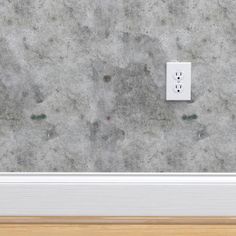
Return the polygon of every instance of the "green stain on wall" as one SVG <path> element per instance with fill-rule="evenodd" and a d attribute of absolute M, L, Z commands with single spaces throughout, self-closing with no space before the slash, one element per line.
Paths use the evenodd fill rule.
<path fill-rule="evenodd" d="M 31 116 L 32 121 L 33 120 L 37 120 L 37 121 L 46 119 L 48 117 L 46 115 L 42 113 L 42 114 L 37 115 L 33 114 Z"/>
<path fill-rule="evenodd" d="M 199 117 L 195 114 L 189 115 L 185 115 L 185 113 L 182 117 L 183 120 L 187 120 L 188 121 L 197 119 Z"/>

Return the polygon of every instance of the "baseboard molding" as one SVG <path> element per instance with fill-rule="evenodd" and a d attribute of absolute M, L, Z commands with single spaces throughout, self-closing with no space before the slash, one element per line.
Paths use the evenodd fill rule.
<path fill-rule="evenodd" d="M 236 216 L 236 174 L 172 174 L 118 173 L 105 174 L 103 173 L 87 173 L 89 174 L 65 173 L 2 173 L 0 176 L 0 214 L 2 217 L 7 216 L 80 216 L 90 216 L 94 217 L 99 216 L 107 217 L 111 216 L 116 217 L 122 216 L 143 217 L 147 216 L 172 217 L 194 217 L 208 217 L 208 219 L 224 219 L 215 217 L 221 216 L 235 222 L 234 216 Z"/>

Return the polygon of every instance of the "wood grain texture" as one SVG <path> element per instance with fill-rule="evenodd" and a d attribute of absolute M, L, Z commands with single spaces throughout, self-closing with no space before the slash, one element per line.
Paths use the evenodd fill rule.
<path fill-rule="evenodd" d="M 134 224 L 157 225 L 236 225 L 236 217 L 101 217 L 93 217 L 95 216 L 83 217 L 79 216 L 75 217 L 63 217 L 58 216 L 48 217 L 40 217 L 0 217 L 0 224 L 97 224 L 95 225 L 102 224 Z"/>
<path fill-rule="evenodd" d="M 110 224 L 106 225 L 99 224 L 101 225 L 54 225 L 56 224 L 51 225 L 35 224 L 31 225 L 25 224 L 24 225 L 20 224 L 2 224 L 0 227 L 0 236 L 40 236 L 44 235 L 57 236 L 108 236 L 119 236 L 123 235 L 128 236 L 154 236 L 158 235 L 165 236 L 224 236 L 236 236 L 236 225 L 170 225 L 114 225 Z"/>

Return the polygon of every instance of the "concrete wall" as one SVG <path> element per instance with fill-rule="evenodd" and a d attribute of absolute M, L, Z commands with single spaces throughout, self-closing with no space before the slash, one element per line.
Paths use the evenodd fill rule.
<path fill-rule="evenodd" d="M 164 172 L 180 171 L 227 172 L 236 171 L 236 0 L 46 0 L 0 0 L 0 171 L 151 171 Z M 192 91 L 193 100 L 189 102 L 165 102 L 165 62 L 174 60 L 193 62 Z"/>

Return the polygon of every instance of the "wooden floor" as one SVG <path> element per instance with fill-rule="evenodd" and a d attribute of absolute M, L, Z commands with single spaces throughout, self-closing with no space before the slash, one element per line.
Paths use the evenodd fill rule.
<path fill-rule="evenodd" d="M 116 218 L 108 217 L 28 217 L 11 217 L 13 218 L 0 217 L 0 236 L 40 236 L 44 235 L 51 236 L 116 236 L 134 236 L 158 236 L 156 235 L 165 236 L 236 236 L 236 222 L 235 218 L 175 218 L 141 217 L 114 217 Z"/>

